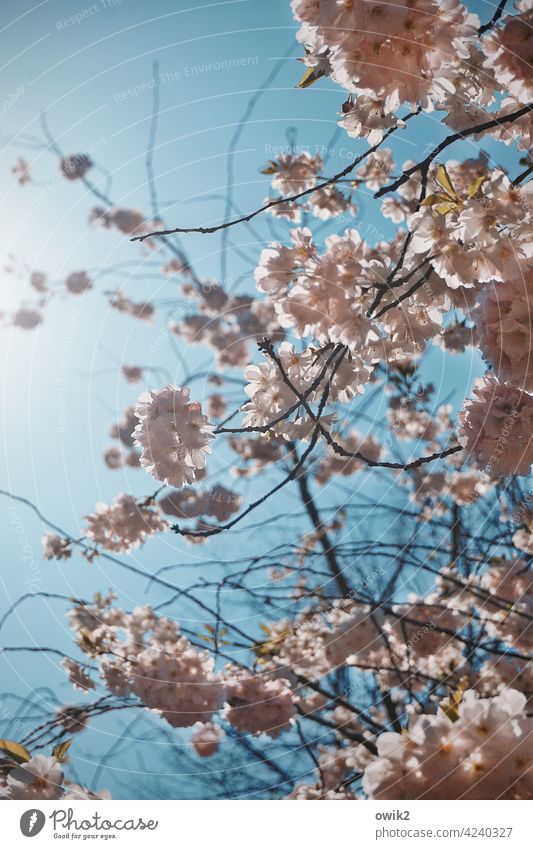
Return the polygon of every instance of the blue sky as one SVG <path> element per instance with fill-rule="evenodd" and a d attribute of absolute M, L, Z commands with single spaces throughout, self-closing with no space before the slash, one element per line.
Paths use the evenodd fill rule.
<path fill-rule="evenodd" d="M 27 287 L 27 269 L 44 270 L 58 283 L 72 270 L 91 269 L 96 287 L 80 299 L 55 295 L 46 306 L 44 323 L 32 332 L 0 328 L 2 372 L 2 470 L 0 487 L 31 499 L 49 518 L 77 536 L 82 516 L 121 490 L 147 495 L 155 486 L 143 471 L 107 471 L 101 456 L 111 442 L 106 432 L 118 413 L 140 394 L 113 372 L 116 361 L 167 369 L 175 382 L 207 361 L 207 351 L 187 348 L 177 357 L 168 340 L 165 309 L 153 326 L 134 321 L 109 309 L 104 292 L 122 284 L 130 298 L 166 302 L 176 297 L 176 287 L 153 268 L 154 256 L 114 234 L 89 228 L 88 215 L 96 201 L 78 186 L 59 179 L 56 159 L 44 150 L 27 150 L 27 137 L 42 137 L 38 115 L 44 110 L 52 133 L 67 153 L 89 152 L 103 170 L 94 179 L 104 188 L 107 174 L 113 175 L 111 193 L 117 204 L 150 211 L 145 161 L 152 103 L 152 65 L 159 63 L 161 105 L 154 161 L 158 192 L 166 220 L 175 225 L 212 224 L 223 216 L 230 142 L 251 100 L 279 64 L 269 88 L 260 94 L 237 142 L 233 162 L 235 203 L 245 211 L 256 207 L 268 193 L 268 178 L 259 172 L 277 145 L 287 144 L 287 135 L 314 152 L 335 137 L 335 117 L 344 96 L 336 86 L 325 81 L 304 92 L 294 88 L 303 68 L 294 59 L 301 52 L 294 39 L 295 28 L 287 0 L 232 0 L 220 3 L 120 0 L 32 3 L 25 1 L 0 7 L 3 68 L 0 140 L 2 262 L 17 273 L 1 272 L 0 310 L 8 312 L 32 296 Z M 3 609 L 29 588 L 86 597 L 112 586 L 128 608 L 147 600 L 155 604 L 161 597 L 141 580 L 101 560 L 89 566 L 77 555 L 63 565 L 42 562 L 39 540 L 44 526 L 27 508 L 1 501 Z M 231 540 L 217 538 L 206 547 L 189 547 L 175 536 L 150 543 L 129 558 L 149 571 L 176 561 L 190 565 L 173 577 L 186 583 L 199 575 L 206 557 L 230 561 L 244 548 L 242 534 Z M 71 644 L 61 603 L 35 599 L 4 625 L 3 645 L 48 645 L 63 648 Z M 51 686 L 59 699 L 72 700 L 75 695 L 57 666 L 57 658 L 24 653 L 1 658 L 3 690 L 25 696 L 33 688 Z M 252 291 L 254 261 L 272 234 L 266 221 L 260 219 L 253 227 L 232 229 L 229 242 L 240 250 L 227 252 L 225 286 L 233 291 Z M 452 386 L 458 404 L 482 368 L 479 358 L 466 356 L 450 362 L 434 351 L 426 368 L 443 398 Z M 182 242 L 200 275 L 219 278 L 223 264 L 220 236 L 189 235 Z M 397 163 L 418 156 L 427 144 L 443 137 L 436 116 L 423 116 L 416 132 L 404 131 L 392 145 Z M 117 726 L 103 724 L 79 757 L 81 775 L 90 782 L 98 758 L 112 740 Z M 327 167 L 328 174 L 337 171 L 366 146 L 338 133 Z M 357 223 L 363 235 L 383 223 L 370 197 L 360 196 Z M 20 188 L 9 172 L 19 154 L 29 160 L 35 184 Z M 296 500 L 290 492 L 260 517 L 286 510 L 288 526 L 299 521 L 290 515 Z M 495 143 L 486 147 L 499 163 L 513 163 L 509 150 Z M 101 779 L 116 796 L 125 793 L 112 768 Z M 267 532 L 256 543 L 265 549 L 278 542 L 277 531 Z M 474 156 L 478 148 L 469 143 L 455 147 L 453 155 Z M 495 4 L 483 2 L 473 5 L 487 21 Z M 212 467 L 225 471 L 229 456 L 221 451 Z M 265 480 L 247 485 L 252 494 L 264 490 Z M 15 703 L 5 696 L 0 703 L 0 716 Z M 154 388 L 166 382 L 159 374 L 148 379 Z M 201 399 L 204 386 L 198 382 L 193 395 Z"/>

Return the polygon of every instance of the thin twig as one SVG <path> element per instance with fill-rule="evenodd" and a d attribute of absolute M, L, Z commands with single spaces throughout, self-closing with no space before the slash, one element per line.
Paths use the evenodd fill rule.
<path fill-rule="evenodd" d="M 494 27 L 494 26 L 502 16 L 504 10 L 508 0 L 501 0 L 492 18 L 488 22 L 478 28 L 478 36 L 484 35 L 483 34 Z"/>
<path fill-rule="evenodd" d="M 409 179 L 414 174 L 418 171 L 427 172 L 430 165 L 439 154 L 450 145 L 467 137 L 481 133 L 493 128 L 519 119 L 533 110 L 533 102 L 524 106 L 512 113 L 502 116 L 498 116 L 493 119 L 451 134 L 438 144 L 429 155 L 425 159 L 405 170 L 399 178 L 392 183 L 379 189 L 373 197 L 379 198 L 388 193 L 395 191 Z"/>
<path fill-rule="evenodd" d="M 210 234 L 224 230 L 237 224 L 247 222 L 264 212 L 279 205 L 293 202 L 298 200 L 337 182 L 352 172 L 360 163 L 377 150 L 390 135 L 398 129 L 398 127 L 390 127 L 380 141 L 356 158 L 345 169 L 320 183 L 312 187 L 290 196 L 273 199 L 252 212 L 218 225 L 182 228 L 178 227 L 169 229 L 156 231 L 132 237 L 131 241 L 143 241 L 151 237 L 162 237 L 178 233 L 195 233 Z M 420 109 L 406 115 L 402 120 L 404 123 L 419 113 Z"/>

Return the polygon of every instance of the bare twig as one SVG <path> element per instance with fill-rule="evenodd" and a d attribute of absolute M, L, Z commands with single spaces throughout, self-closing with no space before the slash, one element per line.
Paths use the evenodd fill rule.
<path fill-rule="evenodd" d="M 499 4 L 491 19 L 485 24 L 480 26 L 478 30 L 478 35 L 482 35 L 486 32 L 494 27 L 494 26 L 502 16 L 506 5 L 508 0 L 500 0 Z"/>
<path fill-rule="evenodd" d="M 358 157 L 344 169 L 340 172 L 314 186 L 293 195 L 271 200 L 251 213 L 236 218 L 217 225 L 182 228 L 174 228 L 156 231 L 138 236 L 132 237 L 131 241 L 142 241 L 151 237 L 162 237 L 178 233 L 196 233 L 209 234 L 221 231 L 240 223 L 247 222 L 264 212 L 279 205 L 296 201 L 337 182 L 355 170 L 356 167 L 370 155 L 375 152 L 392 133 L 396 131 L 398 127 L 390 127 L 381 140 Z M 411 112 L 402 119 L 404 123 L 419 113 L 419 108 L 415 112 Z"/>

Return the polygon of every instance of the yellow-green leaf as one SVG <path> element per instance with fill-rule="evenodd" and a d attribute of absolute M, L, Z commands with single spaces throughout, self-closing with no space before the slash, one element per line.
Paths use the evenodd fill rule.
<path fill-rule="evenodd" d="M 449 201 L 437 204 L 434 208 L 440 215 L 445 216 L 450 212 L 456 210 L 460 208 L 458 204 L 454 201 Z"/>
<path fill-rule="evenodd" d="M 457 198 L 457 195 L 450 178 L 445 165 L 439 165 L 436 172 L 435 179 L 436 181 L 444 190 L 450 197 Z"/>
<path fill-rule="evenodd" d="M 485 175 L 482 175 L 469 186 L 467 192 L 468 198 L 474 198 L 485 179 Z"/>
<path fill-rule="evenodd" d="M 27 762 L 31 759 L 31 755 L 28 751 L 22 744 L 6 739 L 0 739 L 0 752 L 2 752 L 10 758 L 20 764 Z"/>
<path fill-rule="evenodd" d="M 439 703 L 441 709 L 451 722 L 456 722 L 459 717 L 458 708 L 462 701 L 464 689 L 460 686 L 459 688 L 451 693 L 448 699 Z"/>
<path fill-rule="evenodd" d="M 422 202 L 420 206 L 432 206 L 438 203 L 449 202 L 454 200 L 449 195 L 443 192 L 437 192 L 427 196 Z"/>
<path fill-rule="evenodd" d="M 62 761 L 68 750 L 73 742 L 74 738 L 70 738 L 65 741 L 54 746 L 52 750 L 52 754 L 58 762 Z"/>
<path fill-rule="evenodd" d="M 309 87 L 319 80 L 319 79 L 325 75 L 325 72 L 321 69 L 317 67 L 308 67 L 299 81 L 296 86 L 296 88 L 303 89 Z"/>

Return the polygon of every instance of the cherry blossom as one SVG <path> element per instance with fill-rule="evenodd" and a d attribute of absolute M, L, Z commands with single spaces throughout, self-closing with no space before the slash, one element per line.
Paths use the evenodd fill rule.
<path fill-rule="evenodd" d="M 474 398 L 466 401 L 464 408 L 459 417 L 459 439 L 469 455 L 473 457 L 479 466 L 493 476 L 500 476 L 508 474 L 523 475 L 529 474 L 533 458 L 532 426 L 533 422 L 533 398 L 516 387 L 508 384 L 501 383 L 490 373 L 475 382 L 473 389 Z"/>
<path fill-rule="evenodd" d="M 292 7 L 295 17 L 304 24 L 297 36 L 302 43 L 307 44 L 313 39 L 327 56 L 333 79 L 345 88 L 354 93 L 370 91 L 384 100 L 386 112 L 392 112 L 403 102 L 431 107 L 431 79 L 439 76 L 447 66 L 452 64 L 457 52 L 460 56 L 465 50 L 468 37 L 475 35 L 478 24 L 476 16 L 470 14 L 456 1 L 442 6 L 431 0 L 418 0 L 414 3 L 400 3 L 391 10 L 388 4 L 377 2 L 362 4 L 310 3 L 306 0 L 293 0 Z"/>
<path fill-rule="evenodd" d="M 200 725 L 194 732 L 191 739 L 194 748 L 199 757 L 203 758 L 213 756 L 219 749 L 220 742 L 224 737 L 224 732 L 221 727 L 213 723 L 206 723 Z"/>
<path fill-rule="evenodd" d="M 143 379 L 144 373 L 142 368 L 138 366 L 134 366 L 122 365 L 121 371 L 125 378 L 128 383 L 135 384 L 139 383 Z"/>
<path fill-rule="evenodd" d="M 91 211 L 90 218 L 90 222 L 105 229 L 116 229 L 121 233 L 125 235 L 139 235 L 145 233 L 149 229 L 144 217 L 140 211 L 135 209 L 117 208 L 107 210 L 100 208 L 95 208 Z"/>
<path fill-rule="evenodd" d="M 41 541 L 43 548 L 43 557 L 47 560 L 55 559 L 58 560 L 70 558 L 72 553 L 70 546 L 71 542 L 70 540 L 53 533 L 47 533 L 42 537 Z"/>
<path fill-rule="evenodd" d="M 201 516 L 213 516 L 220 522 L 228 521 L 229 517 L 239 511 L 241 499 L 237 494 L 220 485 L 216 485 L 210 490 L 199 490 L 192 488 L 185 488 L 171 493 L 159 500 L 159 506 L 168 515 L 176 516 L 180 519 L 189 519 Z"/>
<path fill-rule="evenodd" d="M 60 168 L 61 172 L 66 179 L 71 180 L 83 179 L 88 171 L 93 167 L 93 163 L 90 157 L 86 154 L 74 154 L 62 158 L 60 162 Z"/>
<path fill-rule="evenodd" d="M 36 271 L 32 271 L 30 275 L 30 282 L 31 286 L 39 292 L 43 292 L 47 291 L 47 275 L 43 272 Z"/>
<path fill-rule="evenodd" d="M 65 282 L 65 286 L 70 293 L 77 294 L 82 294 L 89 289 L 92 288 L 92 282 L 88 274 L 84 271 L 80 271 L 78 272 L 72 272 L 67 278 Z"/>
<path fill-rule="evenodd" d="M 111 797 L 107 789 L 96 792 L 90 790 L 64 777 L 62 765 L 54 755 L 36 754 L 27 761 L 9 770 L 5 782 L 0 777 L 0 799 L 18 800 L 97 799 L 110 799 Z"/>
<path fill-rule="evenodd" d="M 13 316 L 13 325 L 16 327 L 27 330 L 33 329 L 42 322 L 42 314 L 36 309 L 29 307 L 20 307 Z"/>
<path fill-rule="evenodd" d="M 131 691 L 138 695 L 147 707 L 158 711 L 167 722 L 174 727 L 187 727 L 193 725 L 198 721 L 205 722 L 222 707 L 224 696 L 224 689 L 221 679 L 213 672 L 214 662 L 209 653 L 196 651 L 183 640 L 176 645 L 172 643 L 155 645 L 147 648 L 136 656 L 131 671 Z"/>
<path fill-rule="evenodd" d="M 195 479 L 195 470 L 204 470 L 206 463 L 206 454 L 211 453 L 210 442 L 213 437 L 213 429 L 202 412 L 200 403 L 189 401 L 190 389 L 169 385 L 163 389 L 141 394 L 134 412 L 139 422 L 135 429 L 135 445 L 141 449 L 140 463 L 153 477 L 179 489 Z"/>
<path fill-rule="evenodd" d="M 98 502 L 94 513 L 87 516 L 86 536 L 96 545 L 108 551 L 119 552 L 127 552 L 141 545 L 147 537 L 166 530 L 168 526 L 155 509 L 137 503 L 133 495 L 121 494 L 116 496 L 111 506 L 103 502 Z"/>
<path fill-rule="evenodd" d="M 306 151 L 295 154 L 289 153 L 280 155 L 276 161 L 272 161 L 262 173 L 273 174 L 272 187 L 284 196 L 301 192 L 314 186 L 317 180 L 317 176 L 323 166 L 321 156 L 313 156 Z"/>
<path fill-rule="evenodd" d="M 238 731 L 256 734 L 264 733 L 275 740 L 284 730 L 291 728 L 291 720 L 296 711 L 291 692 L 284 679 L 270 680 L 262 675 L 251 675 L 238 672 L 227 681 L 226 698 L 229 706 L 226 712 L 226 718 Z"/>
<path fill-rule="evenodd" d="M 533 553 L 533 511 L 530 507 L 526 507 L 523 512 L 522 519 L 524 527 L 518 529 L 513 536 L 513 543 L 516 548 L 531 554 Z"/>
<path fill-rule="evenodd" d="M 533 392 L 533 363 L 531 355 L 531 333 L 533 310 L 533 267 L 531 267 L 522 279 L 512 280 L 486 287 L 480 295 L 479 304 L 472 316 L 478 327 L 480 348 L 487 360 L 493 367 L 500 380 L 509 382 L 529 392 Z"/>
<path fill-rule="evenodd" d="M 350 99 L 343 105 L 342 116 L 338 122 L 339 126 L 342 126 L 351 138 L 366 137 L 369 145 L 374 145 L 382 141 L 385 131 L 391 128 L 404 125 L 402 121 L 386 110 L 386 101 L 370 91 L 366 92 L 362 91 L 354 100 Z"/>
<path fill-rule="evenodd" d="M 63 772 L 60 765 L 55 757 L 37 754 L 26 763 L 16 767 L 7 774 L 7 789 L 11 799 L 59 799 L 62 795 Z"/>
<path fill-rule="evenodd" d="M 30 170 L 30 166 L 28 162 L 23 158 L 19 157 L 18 161 L 11 169 L 11 173 L 16 176 L 18 182 L 21 187 L 32 181 Z"/>
<path fill-rule="evenodd" d="M 497 29 L 488 36 L 484 45 L 487 55 L 484 66 L 493 70 L 498 81 L 509 90 L 512 95 L 525 102 L 533 98 L 533 76 L 531 70 L 532 64 L 530 32 L 533 21 L 533 12 L 528 0 L 519 0 L 515 5 L 519 14 L 508 17 L 502 27 Z"/>
<path fill-rule="evenodd" d="M 514 690 L 508 689 L 491 699 L 477 699 L 475 691 L 466 691 L 457 709 L 458 718 L 454 723 L 444 714 L 417 716 L 410 724 L 406 735 L 388 732 L 378 737 L 378 758 L 365 769 L 363 786 L 370 799 L 482 799 L 491 798 L 524 799 L 531 795 L 531 756 L 527 739 L 533 721 L 524 714 L 525 696 Z"/>
<path fill-rule="evenodd" d="M 154 307 L 148 302 L 134 302 L 119 291 L 114 294 L 110 300 L 110 305 L 119 311 L 138 319 L 143 320 L 148 322 L 152 321 L 154 313 Z"/>
<path fill-rule="evenodd" d="M 96 687 L 94 682 L 78 663 L 70 659 L 64 659 L 61 664 L 62 666 L 68 674 L 71 682 L 75 688 L 83 691 L 87 691 Z"/>
<path fill-rule="evenodd" d="M 485 22 L 458 0 L 291 0 L 304 74 L 290 93 L 299 125 L 286 129 L 287 146 L 264 145 L 272 152 L 255 202 L 247 208 L 231 187 L 219 212 L 195 228 L 174 209 L 157 171 L 159 93 L 154 89 L 149 151 L 137 160 L 146 171 L 151 213 L 115 200 L 114 178 L 87 153 L 63 154 L 43 119 L 43 140 L 19 133 L 20 148 L 40 151 L 34 166 L 19 157 L 11 175 L 30 195 L 40 186 L 93 195 L 89 238 L 127 253 L 107 268 L 97 250 L 88 270 L 42 270 L 38 250 L 25 258 L 6 254 L 4 276 L 19 289 L 0 316 L 6 329 L 36 330 L 54 307 L 92 290 L 83 326 L 99 303 L 128 337 L 127 362 L 119 360 L 120 338 L 104 350 L 112 367 L 95 365 L 94 376 L 113 374 L 121 402 L 102 397 L 114 417 L 100 459 L 104 483 L 120 478 L 126 490 L 97 503 L 79 531 L 21 493 L 1 491 L 22 509 L 33 508 L 43 523 L 42 560 L 55 563 L 54 578 L 76 572 L 75 550 L 88 562 L 134 573 L 149 594 L 139 604 L 123 590 L 87 590 L 88 572 L 78 599 L 34 584 L 2 614 L 2 620 L 40 603 L 64 605 L 72 643 L 16 644 L 2 650 L 55 658 L 76 693 L 72 704 L 35 698 L 36 727 L 0 741 L 0 799 L 107 799 L 107 795 L 67 779 L 66 735 L 101 733 L 101 716 L 134 717 L 140 739 L 180 746 L 186 759 L 215 757 L 229 795 L 249 791 L 297 800 L 524 799 L 531 797 L 532 595 L 533 512 L 527 480 L 533 461 L 533 366 L 531 360 L 533 222 L 531 0 L 499 5 Z M 328 111 L 334 134 L 327 148 L 313 139 Z M 187 770 L 210 791 L 213 769 Z M 236 189 L 249 179 L 229 157 Z M 108 276 L 120 281 L 98 295 L 96 281 Z M 25 551 L 27 542 L 15 512 L 13 527 Z M 258 97 L 253 96 L 240 126 L 243 130 Z M 168 385 L 149 382 L 160 373 Z"/>

